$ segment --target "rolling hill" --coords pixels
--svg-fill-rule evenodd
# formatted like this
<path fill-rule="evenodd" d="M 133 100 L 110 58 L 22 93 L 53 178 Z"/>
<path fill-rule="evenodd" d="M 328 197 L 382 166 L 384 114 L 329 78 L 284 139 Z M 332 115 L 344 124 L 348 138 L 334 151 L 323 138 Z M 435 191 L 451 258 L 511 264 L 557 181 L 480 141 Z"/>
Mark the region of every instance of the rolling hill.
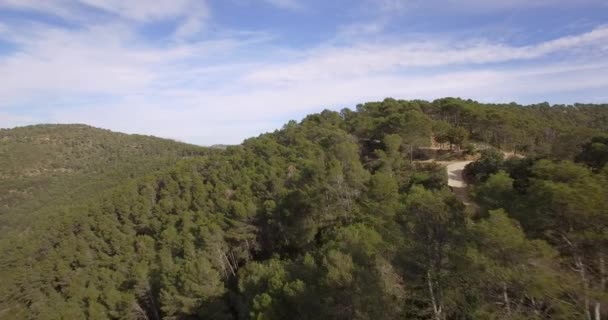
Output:
<path fill-rule="evenodd" d="M 0 130 L 0 227 L 12 229 L 27 225 L 51 212 L 57 212 L 59 207 L 80 204 L 129 179 L 133 179 L 170 166 L 181 159 L 205 154 L 209 150 L 205 148 L 149 136 L 123 134 L 79 124 L 71 125 L 39 125 Z"/>

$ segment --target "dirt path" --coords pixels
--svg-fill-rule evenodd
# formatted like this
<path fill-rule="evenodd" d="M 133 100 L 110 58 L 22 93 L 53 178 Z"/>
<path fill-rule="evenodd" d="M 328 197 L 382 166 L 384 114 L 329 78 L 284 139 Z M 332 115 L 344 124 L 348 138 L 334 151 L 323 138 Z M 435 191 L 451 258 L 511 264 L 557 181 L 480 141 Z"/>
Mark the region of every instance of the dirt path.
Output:
<path fill-rule="evenodd" d="M 416 161 L 422 163 L 435 163 L 446 167 L 446 171 L 448 178 L 447 184 L 457 197 L 467 206 L 471 205 L 476 206 L 471 200 L 469 196 L 466 183 L 463 178 L 463 171 L 466 166 L 475 161 L 471 160 L 443 161 L 436 161 L 433 159 L 428 159 L 430 160 Z M 513 157 L 523 158 L 524 156 L 515 154 L 511 152 L 502 151 L 506 158 Z"/>
<path fill-rule="evenodd" d="M 466 187 L 467 185 L 463 178 L 463 171 L 466 165 L 474 161 L 455 161 L 447 164 L 446 169 L 448 177 L 448 185 L 455 195 L 459 199 L 467 206 L 472 205 L 473 203 L 470 198 Z"/>
<path fill-rule="evenodd" d="M 474 161 L 457 161 L 455 162 L 451 162 L 447 164 L 446 169 L 448 177 L 448 186 L 455 188 L 462 188 L 466 187 L 466 183 L 464 181 L 462 174 L 464 169 L 466 165 Z"/>
<path fill-rule="evenodd" d="M 420 161 L 418 162 L 425 163 L 435 163 L 439 165 L 445 166 L 448 179 L 447 183 L 450 188 L 458 198 L 467 206 L 473 204 L 469 197 L 467 188 L 463 178 L 463 171 L 466 165 L 475 161 L 470 160 L 444 161 L 437 161 L 430 159 L 431 160 Z"/>

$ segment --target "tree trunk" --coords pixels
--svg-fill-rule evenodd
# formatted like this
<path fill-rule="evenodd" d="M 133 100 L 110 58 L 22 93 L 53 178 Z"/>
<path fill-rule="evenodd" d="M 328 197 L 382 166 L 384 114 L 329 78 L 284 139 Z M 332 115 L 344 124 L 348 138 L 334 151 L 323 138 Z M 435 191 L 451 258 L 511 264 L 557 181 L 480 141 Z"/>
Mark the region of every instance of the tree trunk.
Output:
<path fill-rule="evenodd" d="M 607 278 L 605 261 L 604 256 L 601 252 L 599 258 L 600 278 L 600 282 L 601 290 L 603 293 L 606 289 Z"/>
<path fill-rule="evenodd" d="M 606 293 L 606 288 L 607 278 L 605 261 L 603 253 L 599 253 L 599 261 L 600 283 L 600 289 L 602 294 Z M 595 314 L 596 320 L 600 320 L 601 316 L 601 304 L 598 300 L 598 302 L 596 302 L 595 310 Z"/>
<path fill-rule="evenodd" d="M 414 146 L 410 145 L 410 163 L 413 163 L 413 147 Z"/>
<path fill-rule="evenodd" d="M 429 292 L 431 299 L 433 309 L 434 317 L 435 320 L 442 320 L 442 307 L 438 304 L 435 296 L 435 292 L 433 284 L 433 282 L 430 271 L 427 271 L 427 280 Z"/>
<path fill-rule="evenodd" d="M 224 269 L 224 273 L 225 273 L 227 277 L 226 264 L 228 266 L 232 275 L 233 276 L 237 275 L 236 274 L 234 269 L 232 265 L 230 260 L 226 254 L 218 248 L 217 250 L 219 258 L 222 263 L 222 268 Z"/>
<path fill-rule="evenodd" d="M 502 283 L 503 293 L 503 300 L 504 302 L 507 315 L 508 318 L 510 319 L 512 315 L 511 310 L 510 304 L 510 300 L 508 294 L 506 282 L 504 282 Z"/>
<path fill-rule="evenodd" d="M 587 320 L 592 320 L 592 318 L 590 310 L 590 303 L 588 295 L 589 288 L 589 284 L 587 278 L 585 267 L 580 257 L 576 256 L 575 257 L 575 264 L 578 270 L 583 286 L 583 291 L 584 305 L 585 315 Z"/>
<path fill-rule="evenodd" d="M 233 267 L 231 262 L 229 258 L 228 257 L 225 252 L 222 252 L 223 256 L 227 263 L 233 276 L 237 275 L 236 274 L 234 267 Z"/>

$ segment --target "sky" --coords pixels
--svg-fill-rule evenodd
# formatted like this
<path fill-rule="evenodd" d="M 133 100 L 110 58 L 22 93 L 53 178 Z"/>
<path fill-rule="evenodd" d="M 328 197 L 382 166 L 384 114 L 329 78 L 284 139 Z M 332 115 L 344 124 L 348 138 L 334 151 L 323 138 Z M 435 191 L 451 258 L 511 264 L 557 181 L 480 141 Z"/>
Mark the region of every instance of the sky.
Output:
<path fill-rule="evenodd" d="M 450 96 L 489 102 L 548 103 L 557 104 L 608 102 L 608 0 L 196 0 L 0 0 L 0 128 L 46 123 L 82 123 L 122 132 L 153 135 L 201 145 L 240 143 L 243 139 L 280 128 L 287 121 L 326 109 L 355 108 L 357 104 L 386 98 L 430 100 Z"/>

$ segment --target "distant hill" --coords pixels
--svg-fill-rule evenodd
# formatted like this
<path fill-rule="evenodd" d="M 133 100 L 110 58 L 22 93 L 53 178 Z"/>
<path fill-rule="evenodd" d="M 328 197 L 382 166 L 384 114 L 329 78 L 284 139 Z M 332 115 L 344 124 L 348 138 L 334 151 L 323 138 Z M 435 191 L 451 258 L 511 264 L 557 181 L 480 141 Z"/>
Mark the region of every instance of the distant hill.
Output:
<path fill-rule="evenodd" d="M 70 205 L 92 197 L 128 179 L 137 177 L 173 165 L 178 159 L 204 154 L 209 149 L 174 141 L 149 136 L 124 134 L 80 124 L 67 125 L 39 125 L 0 130 L 0 223 L 2 227 L 28 224 L 31 219 L 36 219 L 41 211 L 50 208 L 57 212 L 57 206 Z"/>

